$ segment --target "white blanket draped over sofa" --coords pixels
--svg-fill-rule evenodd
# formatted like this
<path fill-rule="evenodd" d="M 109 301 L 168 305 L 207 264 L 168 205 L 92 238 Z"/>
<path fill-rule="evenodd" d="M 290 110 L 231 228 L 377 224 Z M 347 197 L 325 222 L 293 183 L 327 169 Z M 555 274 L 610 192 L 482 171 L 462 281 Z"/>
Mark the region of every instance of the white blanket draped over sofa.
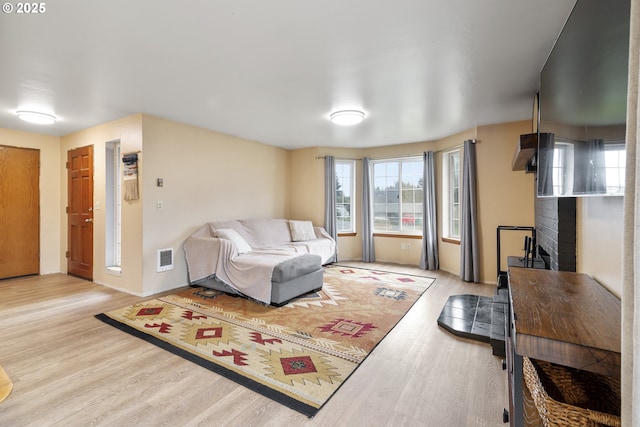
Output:
<path fill-rule="evenodd" d="M 282 262 L 304 254 L 320 255 L 323 265 L 333 258 L 336 250 L 336 243 L 322 227 L 313 227 L 310 221 L 295 221 L 284 219 L 251 219 L 213 222 L 207 223 L 194 232 L 186 241 L 184 247 L 189 276 L 189 282 L 193 284 L 199 281 L 214 277 L 245 295 L 267 304 L 270 304 L 273 268 Z"/>

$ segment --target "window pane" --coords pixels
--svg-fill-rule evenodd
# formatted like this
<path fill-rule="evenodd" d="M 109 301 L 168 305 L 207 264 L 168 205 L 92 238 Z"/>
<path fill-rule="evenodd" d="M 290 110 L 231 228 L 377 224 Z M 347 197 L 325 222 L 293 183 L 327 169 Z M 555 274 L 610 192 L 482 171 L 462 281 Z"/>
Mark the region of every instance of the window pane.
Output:
<path fill-rule="evenodd" d="M 455 239 L 459 239 L 460 227 L 459 219 L 460 209 L 460 150 L 456 150 L 444 154 L 443 165 L 443 212 L 444 216 L 443 225 L 443 232 L 446 237 Z"/>
<path fill-rule="evenodd" d="M 626 154 L 624 144 L 617 144 L 607 144 L 605 150 L 605 177 L 607 193 L 621 193 L 624 189 Z"/>
<path fill-rule="evenodd" d="M 386 202 L 389 204 L 397 204 L 398 202 L 398 191 L 393 189 L 389 189 L 391 190 L 386 191 Z"/>
<path fill-rule="evenodd" d="M 349 233 L 355 231 L 355 224 L 353 215 L 355 211 L 355 202 L 352 196 L 354 192 L 354 186 L 355 161 L 336 161 L 336 206 L 337 228 L 338 233 Z"/>
<path fill-rule="evenodd" d="M 423 163 L 421 157 L 395 160 L 379 161 L 373 161 L 374 203 L 374 232 L 405 232 L 413 234 L 421 234 L 422 211 Z"/>
<path fill-rule="evenodd" d="M 403 205 L 407 203 L 414 204 L 415 202 L 415 195 L 416 191 L 414 190 L 403 190 L 402 193 L 402 201 Z"/>

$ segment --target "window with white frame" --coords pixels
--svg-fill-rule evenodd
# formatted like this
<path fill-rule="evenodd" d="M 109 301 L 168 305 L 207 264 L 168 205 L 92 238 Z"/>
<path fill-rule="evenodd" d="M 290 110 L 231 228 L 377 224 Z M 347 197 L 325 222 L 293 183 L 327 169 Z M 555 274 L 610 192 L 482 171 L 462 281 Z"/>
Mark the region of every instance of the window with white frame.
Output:
<path fill-rule="evenodd" d="M 577 146 L 582 142 L 563 138 L 556 138 L 553 153 L 552 171 L 553 195 L 558 196 L 565 194 L 571 194 L 574 190 L 574 173 L 576 166 L 576 155 Z M 612 141 L 604 144 L 604 171 L 600 170 L 595 173 L 599 174 L 604 173 L 604 178 L 607 194 L 622 194 L 624 190 L 626 155 L 624 141 Z"/>
<path fill-rule="evenodd" d="M 372 169 L 374 217 L 373 231 L 377 233 L 394 233 L 416 235 L 422 235 L 424 182 L 423 181 L 423 157 L 418 156 L 399 159 L 372 160 Z"/>
<path fill-rule="evenodd" d="M 443 153 L 443 237 L 449 239 L 456 240 L 460 239 L 460 178 L 460 158 L 461 150 L 457 149 Z"/>
<path fill-rule="evenodd" d="M 572 192 L 573 184 L 573 172 L 570 174 L 565 173 L 570 170 L 573 171 L 574 157 L 574 142 L 560 139 L 556 139 L 553 155 L 552 173 L 553 193 L 555 195 L 567 194 L 565 192 Z"/>
<path fill-rule="evenodd" d="M 626 153 L 624 142 L 623 140 L 622 142 L 605 144 L 605 164 L 606 190 L 608 194 L 620 194 L 624 192 L 625 175 Z"/>
<path fill-rule="evenodd" d="M 355 233 L 355 161 L 351 160 L 336 160 L 335 164 L 336 174 L 336 203 L 337 225 L 337 233 Z"/>
<path fill-rule="evenodd" d="M 106 186 L 105 199 L 105 264 L 108 270 L 119 271 L 121 264 L 121 178 L 121 150 L 119 141 L 113 141 L 105 144 L 106 148 L 105 159 Z"/>

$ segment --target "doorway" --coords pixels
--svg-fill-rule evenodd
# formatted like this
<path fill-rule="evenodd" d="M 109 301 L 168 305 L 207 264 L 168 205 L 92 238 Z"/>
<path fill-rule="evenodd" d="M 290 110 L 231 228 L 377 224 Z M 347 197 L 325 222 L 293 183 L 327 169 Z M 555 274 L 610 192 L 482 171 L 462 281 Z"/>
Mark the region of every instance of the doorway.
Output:
<path fill-rule="evenodd" d="M 40 227 L 39 223 L 40 213 L 39 199 L 40 151 L 36 149 L 0 146 L 0 279 L 39 274 L 40 256 Z"/>
<path fill-rule="evenodd" d="M 68 151 L 67 171 L 68 175 L 68 205 L 67 209 L 68 219 L 68 237 L 67 268 L 68 274 L 91 280 L 93 279 L 93 157 L 93 145 L 74 149 Z"/>

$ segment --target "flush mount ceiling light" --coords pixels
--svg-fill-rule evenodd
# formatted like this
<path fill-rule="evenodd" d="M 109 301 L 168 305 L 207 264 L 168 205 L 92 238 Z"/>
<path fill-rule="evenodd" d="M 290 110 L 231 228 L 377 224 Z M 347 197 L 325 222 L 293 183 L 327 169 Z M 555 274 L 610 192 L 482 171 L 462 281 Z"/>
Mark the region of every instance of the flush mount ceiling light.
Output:
<path fill-rule="evenodd" d="M 359 123 L 363 121 L 365 115 L 362 111 L 354 110 L 340 110 L 330 114 L 330 120 L 334 123 L 340 125 L 354 125 Z"/>
<path fill-rule="evenodd" d="M 51 124 L 55 123 L 56 117 L 49 114 L 31 111 L 17 111 L 16 113 L 19 118 L 23 120 L 31 123 L 40 124 Z"/>

